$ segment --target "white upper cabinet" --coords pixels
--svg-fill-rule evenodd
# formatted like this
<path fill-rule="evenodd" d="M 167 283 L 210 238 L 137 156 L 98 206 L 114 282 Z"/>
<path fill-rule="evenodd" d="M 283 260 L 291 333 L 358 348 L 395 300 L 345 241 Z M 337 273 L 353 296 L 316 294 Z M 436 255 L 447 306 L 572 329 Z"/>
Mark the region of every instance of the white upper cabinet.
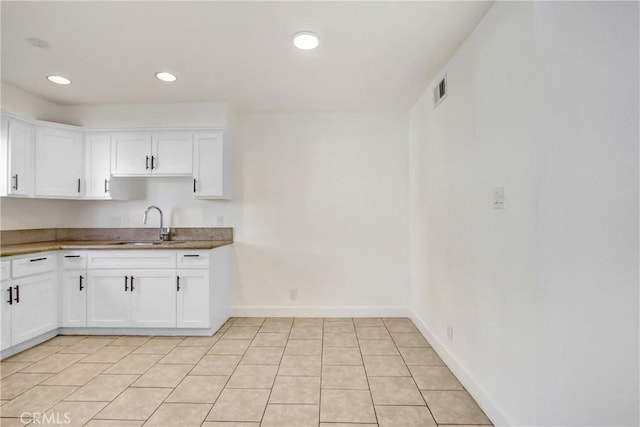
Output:
<path fill-rule="evenodd" d="M 85 137 L 85 153 L 86 175 L 85 198 L 94 199 L 117 200 L 127 199 L 129 196 L 129 187 L 128 182 L 118 178 L 112 179 L 111 174 L 111 134 L 87 134 Z"/>
<path fill-rule="evenodd" d="M 232 153 L 230 136 L 226 133 L 222 131 L 214 131 L 216 132 L 197 133 L 194 137 L 193 191 L 196 198 L 213 199 L 231 199 L 232 187 Z"/>
<path fill-rule="evenodd" d="M 1 179 L 2 185 L 0 190 L 0 194 L 4 196 L 8 195 L 17 196 L 32 196 L 34 191 L 34 126 L 31 124 L 3 116 L 2 123 L 2 166 Z"/>
<path fill-rule="evenodd" d="M 187 176 L 192 174 L 193 144 L 193 137 L 191 132 L 172 132 L 148 133 L 141 132 L 137 133 L 113 133 L 111 174 L 115 176 L 146 176 L 150 175 L 167 176 Z"/>
<path fill-rule="evenodd" d="M 81 132 L 42 126 L 36 129 L 35 150 L 35 195 L 40 196 L 51 196 L 77 198 L 82 196 L 84 173 L 84 146 Z"/>

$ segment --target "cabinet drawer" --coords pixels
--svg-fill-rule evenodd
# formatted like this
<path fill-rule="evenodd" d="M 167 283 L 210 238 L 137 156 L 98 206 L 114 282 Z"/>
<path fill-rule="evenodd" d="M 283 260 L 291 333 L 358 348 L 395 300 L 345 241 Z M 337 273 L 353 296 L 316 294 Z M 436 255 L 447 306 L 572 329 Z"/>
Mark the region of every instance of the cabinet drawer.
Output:
<path fill-rule="evenodd" d="M 31 257 L 12 260 L 12 277 L 15 278 L 52 271 L 56 269 L 57 260 L 55 254 L 47 253 L 49 254 L 35 254 Z"/>
<path fill-rule="evenodd" d="M 86 252 L 82 251 L 70 251 L 68 252 L 63 252 L 61 256 L 62 260 L 62 269 L 85 269 L 87 265 L 87 257 Z"/>
<path fill-rule="evenodd" d="M 210 264 L 209 253 L 205 251 L 183 251 L 177 253 L 177 268 L 209 268 Z"/>
<path fill-rule="evenodd" d="M 107 268 L 115 268 L 122 269 L 131 268 L 140 269 L 155 268 L 170 269 L 176 267 L 176 254 L 174 251 L 160 250 L 117 250 L 113 251 L 90 251 L 87 255 L 87 266 L 89 269 L 96 268 L 106 269 Z"/>
<path fill-rule="evenodd" d="M 1 261 L 0 264 L 0 280 L 8 280 L 10 277 L 10 261 Z"/>

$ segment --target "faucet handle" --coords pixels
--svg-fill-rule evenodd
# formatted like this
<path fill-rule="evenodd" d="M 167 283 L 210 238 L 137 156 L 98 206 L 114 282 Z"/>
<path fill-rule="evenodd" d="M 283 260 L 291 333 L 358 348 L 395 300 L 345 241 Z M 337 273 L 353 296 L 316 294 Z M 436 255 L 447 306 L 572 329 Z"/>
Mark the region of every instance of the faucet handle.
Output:
<path fill-rule="evenodd" d="M 168 241 L 170 237 L 170 227 L 164 227 L 166 228 L 162 228 L 160 232 L 161 236 L 161 240 L 166 241 Z"/>

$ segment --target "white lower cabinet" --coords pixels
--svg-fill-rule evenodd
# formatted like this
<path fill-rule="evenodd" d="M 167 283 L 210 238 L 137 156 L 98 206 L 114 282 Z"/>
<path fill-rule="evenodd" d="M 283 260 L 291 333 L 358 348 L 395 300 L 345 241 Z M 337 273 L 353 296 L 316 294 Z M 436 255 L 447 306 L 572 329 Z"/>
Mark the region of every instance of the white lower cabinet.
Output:
<path fill-rule="evenodd" d="M 130 276 L 131 280 L 130 286 L 131 300 L 131 327 L 137 327 L 169 328 L 176 327 L 176 279 L 175 270 L 168 271 L 160 270 L 153 270 L 149 271 L 140 270 L 136 271 L 132 271 Z"/>
<path fill-rule="evenodd" d="M 131 298 L 129 288 L 129 271 L 125 270 L 88 270 L 87 311 L 87 326 L 92 327 L 129 327 L 131 323 Z"/>
<path fill-rule="evenodd" d="M 62 310 L 61 325 L 64 327 L 83 327 L 87 326 L 87 310 L 86 312 L 87 289 L 86 285 L 87 281 L 87 275 L 85 270 L 67 270 L 62 272 L 62 280 L 61 284 L 62 292 Z"/>
<path fill-rule="evenodd" d="M 54 254 L 34 257 L 22 257 L 9 261 L 3 261 L 3 270 L 9 270 L 14 274 L 5 274 L 5 278 L 2 282 L 2 301 L 0 306 L 1 328 L 1 337 L 0 348 L 3 350 L 21 343 L 58 328 L 58 301 L 56 265 L 47 263 L 48 258 L 56 259 Z M 13 267 L 6 267 L 10 261 Z"/>
<path fill-rule="evenodd" d="M 182 328 L 210 328 L 210 277 L 209 270 L 183 269 L 177 271 L 176 285 L 177 295 L 177 327 Z"/>

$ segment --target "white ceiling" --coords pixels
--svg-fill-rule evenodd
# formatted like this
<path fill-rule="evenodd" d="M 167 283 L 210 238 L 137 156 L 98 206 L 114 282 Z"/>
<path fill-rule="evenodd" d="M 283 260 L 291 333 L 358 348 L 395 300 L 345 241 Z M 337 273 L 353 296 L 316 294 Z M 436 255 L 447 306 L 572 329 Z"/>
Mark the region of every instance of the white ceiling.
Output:
<path fill-rule="evenodd" d="M 385 2 L 241 2 L 237 1 L 221 2 L 98 2 L 80 1 L 58 2 L 2 2 L 2 80 L 48 100 L 62 104 L 147 103 L 176 102 L 225 102 L 242 111 L 407 111 L 436 73 L 475 27 L 493 3 L 473 1 Z M 292 46 L 291 35 L 302 30 L 315 31 L 320 37 L 320 47 L 313 51 L 299 51 Z M 160 82 L 153 75 L 162 69 L 178 75 L 178 81 L 170 84 Z M 74 82 L 69 86 L 59 86 L 46 81 L 46 75 L 61 74 Z M 51 49 L 36 48 L 26 41 L 33 36 L 51 43 Z"/>

